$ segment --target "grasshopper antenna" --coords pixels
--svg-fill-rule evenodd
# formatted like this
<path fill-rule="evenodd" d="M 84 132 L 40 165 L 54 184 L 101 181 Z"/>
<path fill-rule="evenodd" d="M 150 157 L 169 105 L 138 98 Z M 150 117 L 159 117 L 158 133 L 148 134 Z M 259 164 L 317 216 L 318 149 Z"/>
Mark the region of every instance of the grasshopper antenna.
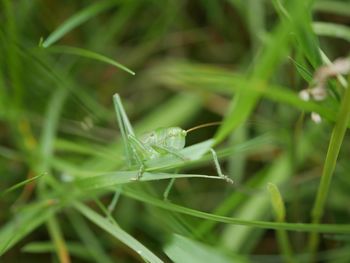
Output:
<path fill-rule="evenodd" d="M 209 122 L 211 123 L 202 124 L 191 128 L 187 130 L 186 129 L 186 133 L 188 133 L 201 128 L 212 126 L 220 125 L 223 122 Z"/>

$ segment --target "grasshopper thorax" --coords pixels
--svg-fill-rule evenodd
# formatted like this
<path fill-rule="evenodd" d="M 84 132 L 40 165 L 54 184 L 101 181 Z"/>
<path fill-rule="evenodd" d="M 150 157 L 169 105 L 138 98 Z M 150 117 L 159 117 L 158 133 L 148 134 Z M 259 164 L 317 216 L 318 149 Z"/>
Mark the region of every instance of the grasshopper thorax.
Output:
<path fill-rule="evenodd" d="M 180 150 L 184 148 L 185 146 L 185 138 L 187 134 L 188 133 L 184 130 L 178 127 L 171 127 L 167 128 L 159 128 L 154 131 L 147 133 L 142 136 L 141 140 L 144 144 L 152 147 L 153 146 L 158 146 L 163 147 L 174 150 Z"/>

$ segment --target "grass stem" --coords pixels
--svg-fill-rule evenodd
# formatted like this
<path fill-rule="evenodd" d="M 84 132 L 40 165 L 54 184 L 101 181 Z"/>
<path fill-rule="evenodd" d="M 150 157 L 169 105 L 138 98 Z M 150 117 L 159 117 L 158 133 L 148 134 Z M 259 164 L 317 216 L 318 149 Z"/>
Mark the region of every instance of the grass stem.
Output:
<path fill-rule="evenodd" d="M 327 153 L 323 171 L 315 202 L 313 207 L 312 214 L 312 223 L 317 224 L 319 223 L 324 213 L 324 209 L 330 186 L 333 174 L 336 166 L 337 160 L 339 153 L 345 134 L 350 118 L 350 90 L 349 86 L 348 86 L 341 104 L 337 120 L 332 133 Z M 319 243 L 319 236 L 317 232 L 310 233 L 309 246 L 309 250 L 310 251 L 312 258 L 317 248 Z"/>

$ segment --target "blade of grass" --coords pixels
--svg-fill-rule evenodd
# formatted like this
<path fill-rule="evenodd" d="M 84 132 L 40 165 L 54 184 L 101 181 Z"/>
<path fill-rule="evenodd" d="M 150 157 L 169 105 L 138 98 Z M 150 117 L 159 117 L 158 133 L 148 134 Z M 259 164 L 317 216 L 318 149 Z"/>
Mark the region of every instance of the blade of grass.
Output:
<path fill-rule="evenodd" d="M 237 208 L 241 204 L 246 200 L 246 194 L 239 191 L 236 191 L 231 194 L 222 202 L 219 205 L 212 213 L 217 215 L 224 216 L 228 215 Z M 203 238 L 203 237 L 208 235 L 214 228 L 218 223 L 215 221 L 208 221 L 208 220 L 201 223 L 198 227 L 195 232 L 195 236 L 199 238 Z M 260 172 L 255 175 L 246 182 L 245 185 L 248 189 L 257 188 L 263 183 L 261 183 L 264 179 L 266 173 Z"/>
<path fill-rule="evenodd" d="M 295 66 L 298 71 L 298 72 L 302 77 L 305 80 L 309 83 L 311 83 L 313 76 L 311 72 L 303 65 L 297 61 L 290 57 L 289 58 Z"/>
<path fill-rule="evenodd" d="M 6 56 L 8 63 L 8 68 L 11 81 L 12 93 L 11 100 L 13 104 L 14 111 L 17 115 L 20 110 L 23 102 L 23 92 L 21 80 L 21 71 L 22 71 L 20 59 L 17 53 L 13 44 L 19 41 L 19 37 L 16 23 L 16 19 L 14 9 L 14 3 L 9 0 L 2 0 L 2 4 L 4 12 L 5 20 L 4 27 L 6 31 L 6 35 L 4 37 L 6 49 Z"/>
<path fill-rule="evenodd" d="M 55 203 L 55 201 L 51 200 L 47 200 L 41 202 L 36 205 L 16 213 L 15 217 L 6 224 L 0 228 L 0 256 L 6 252 L 30 233 L 41 225 L 57 211 L 59 207 Z"/>
<path fill-rule="evenodd" d="M 87 58 L 92 59 L 106 63 L 114 66 L 132 75 L 135 75 L 135 72 L 134 72 L 125 66 L 110 58 L 95 52 L 88 50 L 80 48 L 68 46 L 53 46 L 48 49 L 49 52 L 59 53 L 75 55 Z"/>
<path fill-rule="evenodd" d="M 280 0 L 273 0 L 272 4 L 273 3 L 281 19 L 288 20 L 292 24 L 293 32 L 295 33 L 296 39 L 299 45 L 296 46 L 300 51 L 308 60 L 315 69 L 321 65 L 321 58 L 319 50 L 319 45 L 318 40 L 314 33 L 312 29 L 311 20 L 311 6 L 313 1 L 300 1 L 300 6 L 304 8 L 302 15 L 296 16 L 291 14 L 287 9 L 287 2 L 282 3 Z"/>
<path fill-rule="evenodd" d="M 4 54 L 3 58 L 4 60 L 3 64 L 8 66 L 7 69 L 9 75 L 9 79 L 7 87 L 8 92 L 8 103 L 9 107 L 5 109 L 11 132 L 18 148 L 25 152 L 26 161 L 30 163 L 30 157 L 35 149 L 36 143 L 23 109 L 24 92 L 23 83 L 23 63 L 16 49 L 16 44 L 21 41 L 21 35 L 18 30 L 17 25 L 17 18 L 15 14 L 15 7 L 13 2 L 8 0 L 3 0 L 1 1 L 4 12 L 4 31 L 0 30 L 0 45 L 3 46 L 2 51 Z"/>
<path fill-rule="evenodd" d="M 233 262 L 242 263 L 242 262 L 246 263 L 250 261 L 242 256 L 235 255 L 230 257 L 222 252 L 209 246 L 180 235 L 174 234 L 172 237 L 171 242 L 168 243 L 164 249 L 164 251 L 169 257 L 173 262 L 188 262 L 189 258 L 192 263 L 212 262 L 219 263 L 225 263 Z"/>
<path fill-rule="evenodd" d="M 164 65 L 164 75 L 159 79 L 159 81 L 168 85 L 179 85 L 191 89 L 195 87 L 206 90 L 231 95 L 236 92 L 240 94 L 245 93 L 252 96 L 264 96 L 264 97 L 282 104 L 287 104 L 304 111 L 309 112 L 316 112 L 329 121 L 335 121 L 336 109 L 336 105 L 331 105 L 323 106 L 322 104 L 311 101 L 304 101 L 294 92 L 289 88 L 273 84 L 266 84 L 262 80 L 258 79 L 249 83 L 246 78 L 238 74 L 233 74 L 219 68 L 207 66 L 178 63 Z M 243 116 L 236 115 L 237 120 Z M 242 105 L 243 108 L 248 106 Z"/>
<path fill-rule="evenodd" d="M 58 256 L 60 263 L 70 263 L 71 261 L 69 252 L 68 252 L 66 243 L 64 239 L 59 225 L 57 221 L 54 216 L 51 216 L 47 221 L 47 225 L 50 235 L 53 240 L 54 248 L 55 246 L 55 251 Z"/>
<path fill-rule="evenodd" d="M 32 242 L 30 243 L 25 245 L 21 250 L 21 252 L 28 253 L 33 253 L 37 254 L 46 253 L 51 253 L 55 251 L 54 245 L 50 242 Z M 95 260 L 97 259 L 93 259 L 91 251 L 87 250 L 86 247 L 76 242 L 67 242 L 67 247 L 70 254 L 78 258 L 93 262 L 99 262 Z M 104 261 L 99 261 L 102 262 Z"/>
<path fill-rule="evenodd" d="M 63 23 L 54 31 L 47 37 L 45 41 L 43 41 L 42 46 L 46 48 L 50 46 L 59 40 L 65 35 L 72 30 L 90 19 L 93 17 L 119 3 L 113 0 L 111 1 L 104 1 L 96 3 L 87 7 L 81 11 L 75 14 Z"/>
<path fill-rule="evenodd" d="M 71 69 L 72 65 L 76 62 L 72 62 L 67 66 L 66 64 L 64 68 L 57 67 L 53 70 L 51 65 L 56 63 L 48 54 L 45 49 L 40 48 L 30 49 L 30 50 L 20 45 L 18 49 L 22 56 L 29 60 L 36 68 L 39 72 L 39 74 L 47 77 L 47 79 L 52 81 L 59 87 L 64 87 L 70 90 L 74 95 L 73 99 L 77 101 L 77 104 L 81 106 L 90 116 L 97 117 L 104 120 L 108 118 L 111 114 L 104 106 L 97 102 L 95 97 L 83 88 L 81 87 L 79 83 L 74 80 L 71 74 L 67 74 Z"/>
<path fill-rule="evenodd" d="M 0 197 L 2 197 L 8 193 L 17 189 L 37 179 L 46 174 L 41 174 L 36 176 L 35 176 L 23 181 L 12 186 L 1 193 Z"/>
<path fill-rule="evenodd" d="M 103 217 L 88 207 L 78 202 L 73 205 L 80 213 L 101 228 L 119 240 L 127 246 L 133 250 L 140 256 L 149 262 L 153 262 L 157 263 L 164 262 L 147 248 L 143 245 L 137 240 L 122 229 L 117 225 L 112 223 L 105 217 Z"/>
<path fill-rule="evenodd" d="M 267 183 L 269 178 L 268 175 L 275 170 L 276 172 L 285 170 L 283 171 L 286 173 L 294 174 L 289 170 L 282 167 L 286 166 L 290 166 L 290 161 L 286 155 L 283 159 L 281 155 L 279 159 L 274 161 L 274 163 L 259 171 L 253 176 L 252 176 L 244 183 L 244 187 L 248 189 L 261 189 Z M 218 206 L 212 213 L 223 216 L 229 215 L 233 211 L 242 211 L 239 206 L 248 202 L 246 193 L 238 191 L 234 191 L 222 202 Z M 312 129 L 308 129 L 304 131 L 304 136 L 300 138 L 300 141 L 298 141 L 298 155 L 299 159 L 298 164 L 306 161 L 306 157 L 309 156 L 310 152 L 314 151 L 313 147 L 311 147 L 308 139 L 309 135 L 307 134 L 314 134 L 313 130 L 318 130 L 319 128 L 311 125 Z M 213 229 L 217 224 L 215 221 L 203 221 L 196 230 L 195 237 L 201 238 L 207 236 Z M 277 177 L 275 182 L 280 181 L 278 178 L 280 175 L 276 174 Z M 258 193 L 252 196 L 253 200 Z M 258 145 L 256 145 L 256 149 L 258 149 Z M 253 214 L 254 210 L 250 213 Z M 267 144 L 271 144 L 271 142 Z"/>
<path fill-rule="evenodd" d="M 252 220 L 247 220 L 229 217 L 221 216 L 192 209 L 152 197 L 138 191 L 133 190 L 128 187 L 123 187 L 122 194 L 136 200 L 164 209 L 174 212 L 185 214 L 199 218 L 230 224 L 254 227 L 258 228 L 267 229 L 283 229 L 291 231 L 310 232 L 316 231 L 320 233 L 329 233 L 350 234 L 350 224 L 317 224 L 295 223 L 282 223 L 262 221 Z"/>
<path fill-rule="evenodd" d="M 47 172 L 49 168 L 50 159 L 52 158 L 54 146 L 54 140 L 56 135 L 59 118 L 65 101 L 68 95 L 68 90 L 64 88 L 58 88 L 52 95 L 51 100 L 48 101 L 48 106 L 44 125 L 41 137 L 40 144 L 40 156 L 41 158 L 37 168 L 36 168 L 38 172 Z"/>
<path fill-rule="evenodd" d="M 0 146 L 0 156 L 7 159 L 12 160 L 20 160 L 21 158 L 21 157 L 20 153 L 14 150 L 10 149 L 6 147 Z"/>
<path fill-rule="evenodd" d="M 313 29 L 317 35 L 331 37 L 343 39 L 349 42 L 350 42 L 350 28 L 346 26 L 339 24 L 324 22 L 313 22 L 312 25 Z"/>
<path fill-rule="evenodd" d="M 317 191 L 317 195 L 315 201 L 312 211 L 312 223 L 316 224 L 319 223 L 324 213 L 324 209 L 331 183 L 333 174 L 336 166 L 338 157 L 343 141 L 347 128 L 347 124 L 350 120 L 350 90 L 349 85 L 343 97 L 337 118 L 337 121 L 333 129 L 331 136 L 323 169 L 320 184 Z M 319 242 L 319 236 L 317 232 L 310 233 L 309 248 L 309 252 L 313 255 L 318 246 Z"/>
<path fill-rule="evenodd" d="M 336 76 L 337 79 L 341 85 L 345 88 L 347 88 L 348 84 L 346 79 L 345 79 L 343 75 L 338 73 Z M 327 65 L 329 65 L 329 66 L 333 64 L 332 62 L 325 53 L 321 50 L 320 51 L 323 62 Z"/>
<path fill-rule="evenodd" d="M 247 22 L 249 29 L 253 52 L 257 53 L 261 45 L 262 36 L 266 34 L 265 9 L 265 5 L 263 1 L 247 0 L 249 1 L 245 1 L 247 12 Z"/>
<path fill-rule="evenodd" d="M 8 97 L 8 93 L 6 90 L 4 75 L 3 69 L 4 71 L 4 65 L 1 64 L 0 67 L 0 118 L 4 120 L 8 118 L 7 114 L 5 113 L 5 109 L 9 109 L 8 104 L 9 100 Z M 2 46 L 1 44 L 2 38 L 0 38 L 0 61 L 5 61 L 5 58 L 4 53 L 5 53 L 1 47 Z"/>
<path fill-rule="evenodd" d="M 278 188 L 275 184 L 271 183 L 268 183 L 267 188 L 270 194 L 270 198 L 275 215 L 275 217 L 277 222 L 285 222 L 285 218 L 286 214 L 285 209 L 284 202 Z M 278 230 L 276 231 L 280 249 L 282 250 L 283 256 L 286 262 L 291 263 L 296 262 L 288 236 L 287 232 L 284 230 Z"/>
<path fill-rule="evenodd" d="M 41 136 L 39 152 L 40 153 L 38 161 L 33 169 L 37 171 L 41 171 L 50 172 L 50 161 L 52 158 L 54 151 L 54 142 L 57 131 L 58 124 L 60 115 L 65 101 L 68 95 L 68 89 L 60 87 L 53 93 L 51 98 L 48 102 L 46 117 L 43 129 Z M 62 263 L 67 263 L 71 262 L 69 254 L 66 247 L 64 239 L 59 226 L 56 220 L 54 214 L 47 219 L 46 224 L 51 238 L 55 246 L 56 252 L 59 259 Z M 52 175 L 49 175 L 40 181 L 37 188 L 38 196 L 41 198 L 45 198 L 47 193 L 47 181 L 52 180 Z"/>
<path fill-rule="evenodd" d="M 248 78 L 248 86 L 257 85 L 254 82 L 255 79 L 260 79 L 264 82 L 258 84 L 258 88 L 262 90 L 267 89 L 267 81 L 270 79 L 277 64 L 282 58 L 286 51 L 289 37 L 289 31 L 292 25 L 288 23 L 283 22 L 277 26 L 273 36 L 266 46 L 260 57 L 256 62 L 256 66 L 253 71 L 249 80 Z M 215 144 L 219 143 L 227 137 L 230 133 L 244 122 L 250 115 L 261 96 L 256 94 L 243 93 L 241 92 L 233 98 L 229 111 L 222 124 L 215 135 Z M 298 1 L 294 1 L 292 7 L 293 15 L 299 16 L 301 3 Z"/>
<path fill-rule="evenodd" d="M 111 263 L 113 262 L 106 253 L 103 248 L 98 239 L 89 227 L 82 216 L 74 211 L 69 211 L 68 214 L 69 219 L 75 231 L 79 237 L 83 242 L 85 246 L 85 250 L 88 250 L 95 262 L 107 263 Z M 69 250 L 69 246 L 68 244 L 68 248 Z"/>

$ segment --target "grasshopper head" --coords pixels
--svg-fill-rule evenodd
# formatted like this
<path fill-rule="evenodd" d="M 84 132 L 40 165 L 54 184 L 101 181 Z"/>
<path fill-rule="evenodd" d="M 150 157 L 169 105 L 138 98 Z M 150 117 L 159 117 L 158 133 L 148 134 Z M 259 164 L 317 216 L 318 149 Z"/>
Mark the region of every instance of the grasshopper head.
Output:
<path fill-rule="evenodd" d="M 188 133 L 184 130 L 178 127 L 171 127 L 165 129 L 164 138 L 164 142 L 165 146 L 175 150 L 180 150 L 184 148 L 185 146 L 185 138 L 187 134 Z"/>

